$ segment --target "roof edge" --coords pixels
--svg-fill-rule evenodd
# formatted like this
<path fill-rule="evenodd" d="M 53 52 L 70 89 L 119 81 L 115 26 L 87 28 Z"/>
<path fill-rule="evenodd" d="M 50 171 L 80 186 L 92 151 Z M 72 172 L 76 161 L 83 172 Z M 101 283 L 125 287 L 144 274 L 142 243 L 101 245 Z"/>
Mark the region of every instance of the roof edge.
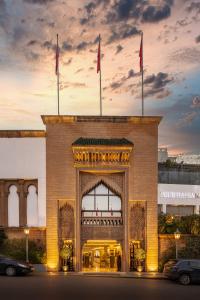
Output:
<path fill-rule="evenodd" d="M 0 138 L 30 138 L 28 137 L 37 138 L 46 137 L 46 131 L 44 130 L 0 130 Z"/>
<path fill-rule="evenodd" d="M 153 123 L 158 124 L 161 122 L 162 118 L 161 116 L 92 116 L 72 115 L 42 115 L 41 117 L 44 124 L 52 124 L 65 123 L 86 122 L 96 122 L 123 123 L 144 124 L 149 124 Z"/>

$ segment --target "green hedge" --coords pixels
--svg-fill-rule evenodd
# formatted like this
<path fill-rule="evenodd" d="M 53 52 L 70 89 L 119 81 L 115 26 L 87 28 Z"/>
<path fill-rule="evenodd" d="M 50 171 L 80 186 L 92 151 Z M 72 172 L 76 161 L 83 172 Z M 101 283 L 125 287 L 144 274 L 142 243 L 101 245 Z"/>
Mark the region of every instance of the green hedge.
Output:
<path fill-rule="evenodd" d="M 26 240 L 24 239 L 4 239 L 4 240 L 0 247 L 0 253 L 3 255 L 19 260 L 25 261 L 26 259 Z M 29 262 L 35 264 L 46 263 L 46 252 L 45 245 L 40 242 L 36 242 L 32 240 L 29 240 Z"/>
<path fill-rule="evenodd" d="M 199 235 L 200 233 L 200 215 L 192 215 L 179 217 L 175 217 L 170 215 L 164 214 L 162 214 L 158 216 L 158 233 L 163 234 L 172 234 L 176 231 L 177 227 L 181 233 L 184 234 L 188 234 Z"/>

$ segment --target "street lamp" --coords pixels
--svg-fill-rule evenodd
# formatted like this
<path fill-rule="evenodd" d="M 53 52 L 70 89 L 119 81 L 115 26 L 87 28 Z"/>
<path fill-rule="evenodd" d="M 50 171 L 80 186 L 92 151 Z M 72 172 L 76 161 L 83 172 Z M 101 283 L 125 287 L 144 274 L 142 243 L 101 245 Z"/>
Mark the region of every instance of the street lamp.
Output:
<path fill-rule="evenodd" d="M 180 231 L 177 229 L 176 230 L 174 233 L 175 242 L 176 248 L 176 259 L 178 259 L 178 240 L 180 239 L 181 235 Z"/>
<path fill-rule="evenodd" d="M 29 244 L 29 236 L 30 230 L 27 226 L 26 228 L 25 226 L 24 231 L 26 238 L 26 262 L 29 263 L 29 254 L 28 256 L 29 246 L 28 248 Z"/>

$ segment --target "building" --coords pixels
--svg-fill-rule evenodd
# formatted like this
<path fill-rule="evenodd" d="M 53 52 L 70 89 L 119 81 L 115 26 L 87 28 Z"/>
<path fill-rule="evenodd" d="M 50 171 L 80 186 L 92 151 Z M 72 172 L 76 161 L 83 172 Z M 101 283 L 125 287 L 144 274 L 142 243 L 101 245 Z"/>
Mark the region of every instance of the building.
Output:
<path fill-rule="evenodd" d="M 171 166 L 164 164 L 159 164 L 158 189 L 158 211 L 161 212 L 173 215 L 182 216 L 186 215 L 199 214 L 200 212 L 200 165 L 184 165 L 172 164 Z"/>
<path fill-rule="evenodd" d="M 176 163 L 188 164 L 193 165 L 200 165 L 200 154 L 196 155 L 194 154 L 188 155 L 190 154 L 179 154 L 176 158 Z"/>
<path fill-rule="evenodd" d="M 68 269 L 78 271 L 103 271 L 107 270 L 114 271 L 118 270 L 126 272 L 134 268 L 134 252 L 136 248 L 141 247 L 146 250 L 146 271 L 155 271 L 158 267 L 157 203 L 157 165 L 158 127 L 161 117 L 67 116 L 41 116 L 47 131 L 1 131 L 0 138 L 2 145 L 0 158 L 4 166 L 1 171 L 0 216 L 0 225 L 5 227 L 9 226 L 44 225 L 45 220 L 39 215 L 35 214 L 35 219 L 31 221 L 28 212 L 28 207 L 38 211 L 35 205 L 39 205 L 42 212 L 46 198 L 46 226 L 47 262 L 49 270 L 59 270 L 62 264 L 62 249 L 68 249 Z M 18 216 L 10 218 L 9 213 L 13 204 Z M 9 219 L 16 219 L 14 224 L 9 223 Z"/>
<path fill-rule="evenodd" d="M 159 148 L 158 149 L 158 162 L 163 163 L 161 162 L 166 162 L 168 158 L 168 151 L 166 147 L 161 147 Z"/>

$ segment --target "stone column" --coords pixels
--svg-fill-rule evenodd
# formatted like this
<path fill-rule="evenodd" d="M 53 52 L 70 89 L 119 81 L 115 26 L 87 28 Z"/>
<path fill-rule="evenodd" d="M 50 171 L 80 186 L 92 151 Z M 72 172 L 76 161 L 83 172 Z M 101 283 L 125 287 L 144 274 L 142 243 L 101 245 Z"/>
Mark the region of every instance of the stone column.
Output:
<path fill-rule="evenodd" d="M 80 224 L 81 220 L 80 207 L 81 207 L 80 190 L 80 185 L 79 170 L 77 170 L 76 179 L 76 188 L 77 194 L 76 203 L 76 207 L 75 226 L 75 262 L 76 262 L 75 266 L 75 270 L 76 272 L 80 272 L 81 270 L 81 240 L 80 242 L 81 236 L 81 228 Z"/>
<path fill-rule="evenodd" d="M 122 271 L 124 272 L 128 272 L 129 268 L 129 262 L 128 258 L 129 254 L 129 250 L 128 233 L 128 171 L 125 171 L 124 175 L 123 186 L 123 191 L 124 189 L 123 196 L 123 207 L 122 205 L 123 210 L 123 214 L 124 230 L 124 239 L 122 249 Z"/>
<path fill-rule="evenodd" d="M 4 185 L 4 181 L 2 180 L 0 180 L 0 226 L 7 227 L 8 225 L 8 202 L 6 196 L 5 198 Z"/>
<path fill-rule="evenodd" d="M 19 223 L 20 227 L 28 226 L 27 225 L 27 195 L 24 190 L 24 180 L 19 180 L 18 194 L 19 196 Z"/>

